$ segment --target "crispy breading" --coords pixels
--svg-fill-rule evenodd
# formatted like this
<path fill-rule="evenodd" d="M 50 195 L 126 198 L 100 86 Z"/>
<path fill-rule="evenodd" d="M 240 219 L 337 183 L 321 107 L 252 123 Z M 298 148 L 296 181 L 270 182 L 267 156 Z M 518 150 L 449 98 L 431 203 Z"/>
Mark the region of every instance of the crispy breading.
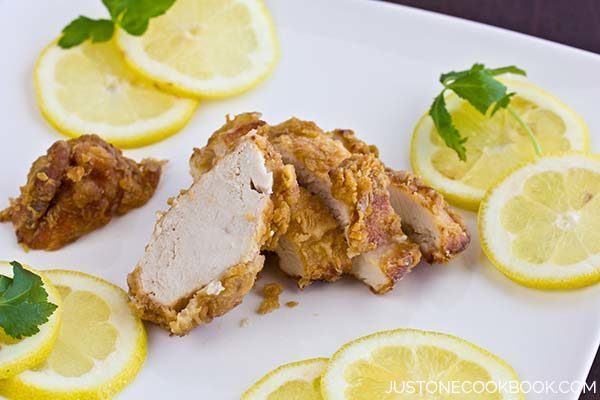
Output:
<path fill-rule="evenodd" d="M 278 283 L 269 283 L 264 286 L 262 292 L 263 299 L 257 310 L 257 313 L 264 315 L 272 312 L 280 308 L 280 302 L 279 298 L 283 290 L 283 286 Z"/>
<path fill-rule="evenodd" d="M 343 205 L 347 216 L 348 223 L 345 230 L 348 244 L 351 252 L 357 255 L 374 250 L 380 246 L 404 235 L 401 228 L 400 219 L 395 212 L 390 203 L 389 192 L 389 181 L 382 163 L 372 155 L 354 154 L 348 158 L 336 168 L 330 172 L 331 185 L 331 193 L 334 198 Z"/>
<path fill-rule="evenodd" d="M 394 288 L 395 283 L 403 278 L 419 263 L 421 256 L 418 245 L 417 245 L 403 238 L 398 241 L 394 241 L 383 245 L 372 251 L 357 256 L 352 259 L 352 274 L 362 281 L 367 282 L 373 292 L 377 294 L 383 294 Z"/>
<path fill-rule="evenodd" d="M 330 183 L 329 173 L 352 154 L 341 144 L 328 138 L 320 128 L 313 122 L 292 118 L 282 123 L 268 128 L 268 136 L 270 141 L 281 154 L 285 162 L 295 166 L 298 178 L 311 192 L 326 196 L 329 191 Z"/>
<path fill-rule="evenodd" d="M 265 125 L 265 122 L 260 119 L 261 113 L 250 112 L 237 115 L 232 118 L 228 114 L 226 117 L 226 122 L 223 126 L 213 133 L 204 147 L 200 148 L 194 148 L 189 161 L 191 175 L 196 179 L 211 168 L 217 160 L 223 157 L 238 141 L 242 137 L 261 126 Z"/>
<path fill-rule="evenodd" d="M 379 152 L 378 148 L 374 145 L 370 145 L 363 141 L 357 138 L 356 134 L 353 130 L 345 129 L 336 129 L 327 133 L 327 135 L 341 142 L 345 148 L 353 154 L 362 154 L 366 155 L 371 154 L 375 156 L 375 157 L 379 157 Z"/>
<path fill-rule="evenodd" d="M 345 273 L 350 272 L 351 264 L 343 232 L 321 199 L 304 188 L 300 188 L 300 194 L 298 202 L 292 207 L 291 213 L 292 217 L 286 234 L 281 237 L 276 252 L 279 257 L 279 266 L 287 274 L 297 279 L 298 287 L 303 288 L 315 281 L 334 281 L 338 279 Z"/>
<path fill-rule="evenodd" d="M 90 232 L 109 223 L 113 216 L 122 215 L 134 208 L 144 205 L 153 195 L 160 179 L 162 162 L 150 159 L 138 163 L 123 156 L 120 150 L 109 144 L 96 135 L 86 135 L 67 141 L 57 141 L 50 147 L 45 155 L 38 158 L 33 164 L 29 172 L 26 185 L 22 187 L 20 197 L 11 201 L 11 206 L 0 213 L 0 221 L 12 221 L 19 242 L 33 249 L 56 250 Z"/>
<path fill-rule="evenodd" d="M 408 172 L 386 169 L 391 182 L 390 191 L 392 205 L 398 214 L 402 216 L 402 225 L 409 238 L 419 245 L 424 258 L 428 263 L 442 263 L 447 262 L 466 248 L 470 242 L 470 235 L 461 216 L 451 209 L 441 194 L 423 183 L 419 178 Z"/>

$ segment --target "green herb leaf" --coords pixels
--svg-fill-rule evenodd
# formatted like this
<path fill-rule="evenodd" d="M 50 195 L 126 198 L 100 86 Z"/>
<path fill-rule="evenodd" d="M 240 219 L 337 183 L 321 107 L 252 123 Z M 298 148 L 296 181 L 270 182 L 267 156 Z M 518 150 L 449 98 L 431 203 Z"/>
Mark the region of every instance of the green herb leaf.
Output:
<path fill-rule="evenodd" d="M 503 67 L 489 70 L 490 73 L 495 76 L 508 73 L 525 76 L 527 75 L 525 71 L 515 66 L 505 66 L 507 67 Z"/>
<path fill-rule="evenodd" d="M 39 326 L 47 322 L 49 317 L 53 314 L 57 306 L 47 301 L 48 295 L 43 286 L 43 282 L 39 276 L 23 268 L 20 263 L 14 261 L 10 263 L 13 267 L 13 278 L 2 276 L 0 280 L 0 327 L 10 336 L 17 339 L 34 335 L 39 332 Z"/>
<path fill-rule="evenodd" d="M 507 108 L 509 106 L 511 99 L 516 93 L 512 92 L 513 93 L 507 93 L 494 104 L 494 107 L 491 113 L 491 117 L 492 116 L 499 110 L 503 108 Z"/>
<path fill-rule="evenodd" d="M 62 35 L 58 43 L 60 47 L 67 49 L 78 45 L 89 39 L 93 42 L 104 42 L 109 40 L 112 38 L 114 31 L 114 25 L 111 20 L 103 19 L 95 20 L 84 16 L 80 16 L 64 28 L 62 32 Z"/>
<path fill-rule="evenodd" d="M 507 73 L 526 75 L 525 71 L 515 66 L 509 66 L 493 69 L 488 69 L 482 64 L 476 63 L 470 69 L 462 71 L 451 71 L 440 76 L 440 81 L 444 86 L 442 93 L 434 101 L 429 112 L 439 134 L 444 140 L 447 146 L 455 150 L 461 160 L 466 161 L 466 149 L 464 145 L 466 138 L 462 138 L 452 122 L 451 116 L 446 107 L 444 96 L 445 90 L 450 90 L 469 103 L 482 114 L 486 115 L 492 106 L 491 116 L 499 110 L 508 108 L 512 97 L 516 93 L 507 93 L 507 87 L 494 77 Z M 531 135 L 537 150 L 539 146 L 535 142 L 535 138 Z"/>
<path fill-rule="evenodd" d="M 83 16 L 78 17 L 63 29 L 61 38 L 58 43 L 60 47 L 67 49 L 78 45 L 89 39 L 93 42 L 104 42 L 109 40 L 113 37 L 116 23 L 129 33 L 136 36 L 142 35 L 148 28 L 150 19 L 162 15 L 174 4 L 176 0 L 102 0 L 104 4 L 110 13 L 111 19 L 93 19 Z"/>
<path fill-rule="evenodd" d="M 436 97 L 430 109 L 429 114 L 433 120 L 439 135 L 442 137 L 447 146 L 455 150 L 461 160 L 466 160 L 466 149 L 464 145 L 468 138 L 462 138 L 452 121 L 451 116 L 447 110 L 443 91 L 441 94 Z"/>
<path fill-rule="evenodd" d="M 2 275 L 0 275 L 0 295 L 6 291 L 6 290 L 12 282 L 12 279 Z"/>
<path fill-rule="evenodd" d="M 446 88 L 454 91 L 457 95 L 466 100 L 477 109 L 480 113 L 485 114 L 490 107 L 505 96 L 507 90 L 506 86 L 494 78 L 494 76 L 480 64 L 475 64 L 471 69 L 464 74 L 452 80 L 452 82 L 445 84 Z"/>
<path fill-rule="evenodd" d="M 174 4 L 175 0 L 103 0 L 104 4 L 110 12 L 112 19 L 131 35 L 140 36 L 148 29 L 149 19 L 162 15 Z"/>

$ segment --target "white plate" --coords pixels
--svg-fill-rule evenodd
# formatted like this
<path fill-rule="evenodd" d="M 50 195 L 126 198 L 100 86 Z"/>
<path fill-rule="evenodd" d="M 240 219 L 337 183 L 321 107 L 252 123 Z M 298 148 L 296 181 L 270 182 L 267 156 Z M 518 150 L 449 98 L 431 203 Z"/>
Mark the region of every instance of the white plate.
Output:
<path fill-rule="evenodd" d="M 150 203 L 57 252 L 24 251 L 17 245 L 10 225 L 1 224 L 0 258 L 21 260 L 39 268 L 72 268 L 96 274 L 125 287 L 125 278 L 142 253 L 153 227 L 155 210 L 164 209 L 167 198 L 191 183 L 186 162 L 193 146 L 202 146 L 211 132 L 222 123 L 225 114 L 260 109 L 268 121 L 278 122 L 293 115 L 318 121 L 324 128 L 353 127 L 363 138 L 381 147 L 383 160 L 393 167 L 408 168 L 409 139 L 414 125 L 439 90 L 438 77 L 441 72 L 469 66 L 476 61 L 495 66 L 515 64 L 527 70 L 532 80 L 555 94 L 581 113 L 591 128 L 593 148 L 599 150 L 600 56 L 510 32 L 376 1 L 342 0 L 268 0 L 277 24 L 283 55 L 273 77 L 253 92 L 230 100 L 203 104 L 187 129 L 164 142 L 126 154 L 136 158 L 150 155 L 170 159 L 164 178 Z M 119 398 L 130 399 L 196 398 L 233 399 L 272 367 L 295 360 L 330 355 L 343 342 L 378 330 L 406 327 L 436 330 L 461 336 L 496 353 L 514 366 L 523 380 L 584 380 L 600 340 L 600 286 L 564 293 L 547 293 L 521 287 L 486 265 L 476 235 L 468 251 L 450 266 L 420 267 L 390 293 L 381 297 L 372 295 L 365 286 L 347 279 L 334 285 L 316 284 L 301 293 L 278 273 L 269 272 L 259 281 L 258 288 L 275 277 L 286 283 L 282 301 L 299 300 L 298 308 L 283 308 L 264 317 L 254 313 L 260 298 L 254 293 L 232 312 L 184 338 L 170 337 L 157 328 L 150 328 L 149 358 L 139 377 Z M 2 49 L 0 72 L 0 112 L 2 116 L 0 203 L 3 207 L 23 182 L 31 162 L 59 137 L 42 119 L 35 104 L 31 75 L 38 52 L 77 14 L 104 16 L 100 0 L 0 1 Z M 577 399 L 578 393 L 559 395 L 529 395 L 530 399 Z M 465 213 L 475 234 L 473 214 Z M 239 327 L 242 318 L 249 318 L 249 326 Z"/>

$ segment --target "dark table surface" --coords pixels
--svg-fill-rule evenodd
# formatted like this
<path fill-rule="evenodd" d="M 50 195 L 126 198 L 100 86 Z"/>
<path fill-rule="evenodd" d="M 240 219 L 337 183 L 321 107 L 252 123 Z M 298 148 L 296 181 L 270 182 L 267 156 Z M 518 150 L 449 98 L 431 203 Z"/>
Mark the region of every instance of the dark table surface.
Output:
<path fill-rule="evenodd" d="M 600 54 L 600 0 L 386 0 L 396 3 L 459 17 L 501 27 L 554 41 Z M 600 382 L 600 350 L 588 375 L 588 384 L 593 381 Z M 600 399 L 600 394 L 582 394 L 580 400 Z"/>

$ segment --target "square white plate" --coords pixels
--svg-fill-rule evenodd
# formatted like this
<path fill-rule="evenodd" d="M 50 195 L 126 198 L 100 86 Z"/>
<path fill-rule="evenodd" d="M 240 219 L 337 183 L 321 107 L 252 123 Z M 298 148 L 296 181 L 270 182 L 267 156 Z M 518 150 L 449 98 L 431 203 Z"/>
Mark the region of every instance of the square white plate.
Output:
<path fill-rule="evenodd" d="M 73 268 L 98 275 L 125 287 L 126 274 L 134 267 L 154 226 L 155 211 L 166 208 L 166 199 L 191 184 L 187 163 L 192 147 L 203 145 L 212 131 L 222 124 L 225 114 L 254 110 L 263 111 L 266 121 L 279 122 L 293 115 L 317 121 L 324 128 L 347 127 L 355 129 L 362 138 L 379 146 L 384 161 L 395 168 L 409 168 L 408 147 L 413 126 L 439 90 L 438 77 L 441 72 L 470 66 L 474 62 L 484 62 L 492 66 L 515 64 L 527 70 L 531 80 L 555 94 L 584 116 L 591 129 L 593 150 L 600 146 L 600 56 L 495 28 L 375 1 L 351 0 L 268 0 L 277 25 L 282 48 L 282 59 L 271 79 L 252 92 L 229 100 L 203 103 L 188 127 L 178 135 L 150 147 L 126 152 L 134 158 L 152 156 L 171 160 L 154 198 L 145 206 L 57 252 L 24 251 L 17 245 L 10 224 L 0 224 L 0 258 L 20 260 L 40 268 Z M 310 357 L 327 356 L 348 340 L 379 330 L 408 327 L 440 331 L 461 336 L 492 351 L 513 365 L 523 380 L 584 380 L 600 340 L 600 286 L 564 293 L 549 293 L 522 288 L 488 266 L 482 254 L 475 231 L 474 214 L 465 213 L 475 237 L 468 251 L 449 266 L 422 266 L 400 283 L 392 293 L 374 297 L 363 285 L 348 279 L 332 285 L 316 284 L 302 292 L 273 268 L 262 277 L 257 287 L 276 278 L 286 284 L 282 301 L 297 300 L 300 304 L 296 309 L 283 308 L 264 317 L 254 313 L 260 299 L 254 292 L 236 310 L 183 338 L 170 337 L 157 328 L 149 327 L 149 357 L 137 380 L 118 397 L 124 399 L 157 399 L 172 398 L 234 399 L 263 374 L 279 364 Z M 0 1 L 0 35 L 3 39 L 0 70 L 0 111 L 2 118 L 0 205 L 6 205 L 9 196 L 16 196 L 32 161 L 59 137 L 40 116 L 34 98 L 32 71 L 38 53 L 76 15 L 105 16 L 100 0 Z M 529 395 L 530 399 L 577 399 L 578 393 L 558 395 Z M 240 327 L 241 319 L 249 318 L 249 326 Z"/>

